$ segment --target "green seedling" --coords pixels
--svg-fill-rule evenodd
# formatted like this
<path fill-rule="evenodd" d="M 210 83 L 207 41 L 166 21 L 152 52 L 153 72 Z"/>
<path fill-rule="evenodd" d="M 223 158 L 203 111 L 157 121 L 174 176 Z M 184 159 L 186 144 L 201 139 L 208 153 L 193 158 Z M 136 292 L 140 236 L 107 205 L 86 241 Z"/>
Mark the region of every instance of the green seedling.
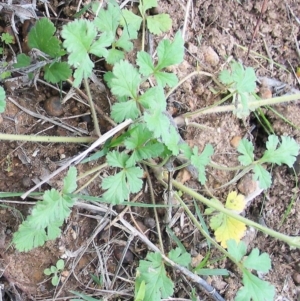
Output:
<path fill-rule="evenodd" d="M 48 276 L 52 275 L 51 278 L 51 282 L 53 286 L 57 286 L 59 283 L 60 273 L 63 271 L 64 267 L 64 261 L 61 259 L 59 259 L 56 263 L 56 265 L 49 268 L 47 268 L 44 270 L 44 274 Z"/>
<path fill-rule="evenodd" d="M 152 167 L 158 180 L 165 184 L 161 170 L 156 172 L 153 162 L 166 162 L 171 157 L 181 157 L 194 166 L 198 174 L 198 181 L 204 185 L 206 181 L 206 169 L 214 152 L 212 145 L 208 144 L 201 150 L 196 147 L 192 148 L 182 141 L 172 120 L 166 112 L 167 98 L 164 87 L 175 89 L 179 84 L 176 74 L 168 72 L 168 68 L 183 62 L 184 50 L 184 42 L 179 31 L 172 40 L 164 39 L 159 42 L 153 57 L 144 51 L 137 52 L 136 61 L 132 63 L 125 59 L 125 53 L 133 50 L 132 40 L 136 39 L 142 23 L 143 29 L 143 38 L 146 26 L 153 34 L 158 34 L 169 29 L 171 25 L 170 17 L 165 14 L 154 16 L 146 15 L 149 9 L 157 6 L 157 0 L 141 0 L 139 6 L 140 17 L 125 9 L 121 10 L 115 1 L 109 0 L 106 8 L 99 7 L 93 2 L 90 8 L 96 13 L 93 21 L 81 19 L 70 22 L 62 28 L 61 35 L 63 42 L 55 36 L 56 29 L 53 23 L 45 18 L 38 20 L 28 36 L 29 46 L 40 50 L 39 68 L 43 68 L 45 80 L 55 84 L 65 80 L 73 73 L 75 87 L 79 87 L 83 81 L 88 89 L 88 79 L 92 74 L 95 64 L 93 59 L 104 59 L 113 66 L 112 71 L 105 74 L 104 79 L 116 100 L 112 106 L 111 117 L 117 124 L 131 118 L 133 123 L 124 134 L 116 140 L 107 141 L 104 149 L 97 156 L 106 156 L 106 166 L 112 167 L 117 171 L 102 180 L 101 187 L 104 192 L 101 199 L 96 199 L 111 204 L 128 204 L 132 194 L 138 193 L 143 187 L 143 175 L 142 162 Z M 52 189 L 45 192 L 42 201 L 37 202 L 32 211 L 13 236 L 13 242 L 19 251 L 28 251 L 58 237 L 61 232 L 61 226 L 69 215 L 78 195 L 71 195 L 77 188 L 76 182 L 77 172 L 75 167 L 70 167 L 61 190 Z M 243 287 L 239 292 L 236 300 L 247 300 L 262 301 L 262 295 L 268 296 L 271 301 L 274 290 L 268 283 L 251 274 L 250 269 L 255 269 L 264 272 L 269 271 L 270 261 L 267 254 L 260 254 L 255 248 L 246 259 L 245 246 L 228 241 L 228 253 L 209 236 L 209 232 L 201 215 L 197 212 L 201 225 L 185 204 L 180 204 L 197 227 L 204 229 L 202 233 L 207 239 L 209 248 L 213 245 L 220 250 L 238 266 L 243 273 Z M 174 284 L 166 270 L 167 260 L 171 260 L 182 267 L 189 268 L 191 257 L 181 244 L 177 243 L 178 247 L 170 251 L 167 258 L 159 252 L 149 252 L 145 260 L 140 260 L 135 285 L 135 300 L 156 301 L 162 298 L 168 298 L 174 293 Z M 261 188 L 267 189 L 271 184 L 271 177 L 262 164 L 271 163 L 292 165 L 299 150 L 299 145 L 290 137 L 281 137 L 281 145 L 277 136 L 271 135 L 266 145 L 267 150 L 260 159 L 254 160 L 254 147 L 248 140 L 242 140 L 238 148 L 240 162 L 247 170 L 254 169 L 254 178 L 259 181 Z M 249 115 L 250 111 L 255 109 L 258 101 L 253 99 L 256 77 L 253 68 L 246 68 L 240 63 L 232 62 L 230 71 L 225 70 L 220 73 L 220 80 L 232 94 L 234 106 L 233 110 L 241 119 Z M 222 220 L 226 222 L 230 218 L 252 226 L 294 246 L 299 246 L 299 238 L 295 237 L 291 238 L 261 226 L 224 207 L 221 203 L 208 200 L 185 186 L 172 181 L 174 187 L 194 197 L 206 205 L 222 213 Z M 58 261 L 57 265 L 45 270 L 45 274 L 52 275 L 52 285 L 58 285 L 59 275 L 63 268 L 63 262 Z M 208 258 L 192 272 L 203 274 L 218 274 L 225 275 L 227 271 L 222 269 L 209 271 L 204 269 Z M 19 54 L 14 68 L 24 68 L 31 67 L 31 58 L 23 54 Z M 0 113 L 5 109 L 5 91 L 0 86 Z M 97 300 L 80 293 L 72 292 L 83 300 Z M 143 89 L 144 83 L 149 80 L 154 84 L 149 88 Z M 254 264 L 263 260 L 268 263 L 259 267 Z M 213 109 L 225 110 L 223 105 Z M 63 56 L 67 56 L 67 61 L 62 62 Z M 287 100 L 287 96 L 276 101 Z M 100 285 L 100 279 L 93 278 Z M 96 156 L 85 159 L 93 160 Z"/>
<path fill-rule="evenodd" d="M 246 244 L 242 241 L 238 244 L 233 240 L 227 241 L 228 249 L 229 254 L 233 257 L 241 270 L 243 274 L 243 279 L 242 281 L 244 286 L 239 290 L 236 296 L 235 301 L 260 301 L 273 300 L 275 295 L 275 287 L 271 285 L 267 282 L 263 280 L 252 274 L 252 269 L 262 273 L 267 273 L 271 268 L 271 261 L 269 255 L 266 253 L 259 254 L 259 250 L 257 248 L 253 249 L 247 257 L 246 256 L 247 248 Z"/>
<path fill-rule="evenodd" d="M 239 118 L 243 118 L 249 115 L 251 109 L 248 104 L 251 101 L 256 100 L 252 94 L 255 90 L 256 86 L 256 76 L 253 68 L 249 67 L 244 69 L 243 64 L 233 61 L 230 66 L 232 71 L 224 70 L 220 73 L 219 78 L 222 83 L 226 85 L 233 96 L 233 102 L 237 108 L 233 111 Z M 241 108 L 238 109 L 238 105 L 241 105 Z"/>
<path fill-rule="evenodd" d="M 42 201 L 38 201 L 33 208 L 32 212 L 19 227 L 18 231 L 13 234 L 13 242 L 19 251 L 28 251 L 36 247 L 41 246 L 48 240 L 52 240 L 56 238 L 60 235 L 61 231 L 60 227 L 63 225 L 65 219 L 70 215 L 72 207 L 76 201 L 76 197 L 70 197 L 69 194 L 75 191 L 77 187 L 76 181 L 77 171 L 75 167 L 71 167 L 68 172 L 64 180 L 63 188 L 61 192 L 53 188 L 44 193 Z"/>
<path fill-rule="evenodd" d="M 269 188 L 272 183 L 272 179 L 270 174 L 263 166 L 263 164 L 268 163 L 274 163 L 278 165 L 287 164 L 291 169 L 293 165 L 299 152 L 300 147 L 298 143 L 292 138 L 285 136 L 281 136 L 281 143 L 279 143 L 279 138 L 275 135 L 270 135 L 266 144 L 267 149 L 259 160 L 254 160 L 254 147 L 252 143 L 246 139 L 242 139 L 239 144 L 237 149 L 241 154 L 238 158 L 242 165 L 247 166 L 252 166 L 254 173 L 253 179 L 259 181 L 260 188 L 265 189 Z"/>
<path fill-rule="evenodd" d="M 7 45 L 10 44 L 12 44 L 14 40 L 14 38 L 11 34 L 7 33 L 2 33 L 1 37 L 1 41 Z"/>
<path fill-rule="evenodd" d="M 103 285 L 103 278 L 102 276 L 98 276 L 93 274 L 91 274 L 91 277 L 94 282 L 100 287 L 104 286 Z"/>
<path fill-rule="evenodd" d="M 100 299 L 96 299 L 92 297 L 85 295 L 85 294 L 74 291 L 70 291 L 70 292 L 79 297 L 80 297 L 80 299 L 76 299 L 78 298 L 74 299 L 72 297 L 71 301 L 83 301 L 81 300 L 90 301 L 100 301 Z"/>

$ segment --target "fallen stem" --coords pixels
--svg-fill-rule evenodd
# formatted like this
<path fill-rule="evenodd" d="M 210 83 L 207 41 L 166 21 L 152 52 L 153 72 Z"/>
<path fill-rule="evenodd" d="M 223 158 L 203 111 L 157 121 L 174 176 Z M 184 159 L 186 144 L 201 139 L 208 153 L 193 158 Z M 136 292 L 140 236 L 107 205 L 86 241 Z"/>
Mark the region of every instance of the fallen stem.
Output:
<path fill-rule="evenodd" d="M 19 141 L 34 142 L 38 142 L 59 143 L 89 143 L 93 142 L 98 138 L 92 137 L 66 137 L 62 136 L 58 137 L 54 136 L 37 136 L 29 135 L 9 134 L 4 134 L 0 133 L 0 140 L 13 141 Z"/>
<path fill-rule="evenodd" d="M 217 113 L 228 112 L 240 109 L 243 106 L 239 105 L 238 106 L 232 105 L 226 105 L 224 106 L 219 106 L 211 108 L 203 109 L 202 109 L 196 113 L 198 114 L 192 113 L 190 112 L 179 116 L 173 119 L 177 125 L 185 125 L 181 122 L 187 118 L 194 119 L 202 115 Z M 291 95 L 287 95 L 279 97 L 269 99 L 265 99 L 252 101 L 248 103 L 248 107 L 253 110 L 260 107 L 264 106 L 273 105 L 285 102 L 295 101 L 300 99 L 300 94 L 293 94 Z"/>
<path fill-rule="evenodd" d="M 230 210 L 225 208 L 221 205 L 211 201 L 208 199 L 189 188 L 179 182 L 173 179 L 172 181 L 173 186 L 183 192 L 188 194 L 209 207 L 213 208 L 239 221 L 251 227 L 253 227 L 262 232 L 282 241 L 286 242 L 289 246 L 294 247 L 300 248 L 300 237 L 298 236 L 293 237 L 283 234 L 271 229 L 261 225 L 253 221 L 243 217 L 237 214 Z"/>

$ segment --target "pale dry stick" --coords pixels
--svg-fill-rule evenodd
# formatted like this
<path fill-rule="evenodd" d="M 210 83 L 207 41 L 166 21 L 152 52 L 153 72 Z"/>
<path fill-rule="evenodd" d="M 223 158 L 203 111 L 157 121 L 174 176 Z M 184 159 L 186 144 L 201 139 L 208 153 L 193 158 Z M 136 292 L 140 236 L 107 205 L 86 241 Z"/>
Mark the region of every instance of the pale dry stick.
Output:
<path fill-rule="evenodd" d="M 298 24 L 300 25 L 300 20 L 295 14 L 285 0 L 286 7 L 287 6 L 289 8 L 290 12 L 295 19 Z"/>
<path fill-rule="evenodd" d="M 298 41 L 295 35 L 296 34 L 293 34 L 294 40 L 295 41 L 296 49 L 299 59 L 300 59 L 300 49 L 298 43 Z"/>
<path fill-rule="evenodd" d="M 65 280 L 58 291 L 55 296 L 55 299 L 60 295 L 67 281 L 72 274 L 73 274 L 76 280 L 80 283 L 80 282 L 77 278 L 76 273 L 75 275 L 74 270 L 77 265 L 88 247 L 101 230 L 102 231 L 109 222 L 109 221 L 106 216 L 104 216 L 99 224 L 94 231 L 94 232 L 91 236 L 86 243 L 86 246 L 83 246 L 79 248 L 79 251 L 80 255 L 78 255 L 74 263 L 73 264 L 72 269 L 68 276 L 67 276 Z M 107 216 L 108 212 L 108 210 L 106 213 Z"/>
<path fill-rule="evenodd" d="M 18 201 L 9 200 L 5 200 L 0 198 L 0 203 L 16 204 L 29 205 L 35 205 L 36 203 L 37 202 Z M 1 193 L 0 196 L 1 198 Z"/>
<path fill-rule="evenodd" d="M 188 0 L 188 1 L 185 12 L 185 16 L 182 32 L 182 36 L 184 42 L 185 40 L 185 35 L 187 27 L 187 25 L 189 18 L 190 9 L 192 1 L 193 0 Z"/>
<path fill-rule="evenodd" d="M 263 41 L 265 48 L 265 49 L 269 58 L 271 73 L 273 70 L 274 66 L 274 62 L 271 55 L 269 48 L 265 39 L 263 35 L 262 36 Z"/>
<path fill-rule="evenodd" d="M 113 136 L 120 131 L 128 126 L 132 123 L 132 119 L 128 119 L 103 135 L 90 146 L 90 147 L 80 154 L 69 160 L 68 162 L 52 173 L 39 183 L 22 195 L 21 198 L 24 199 L 33 191 L 38 188 L 43 184 L 47 182 L 62 171 L 68 167 L 73 163 L 76 165 L 77 164 L 90 152 L 102 144 L 106 142 L 109 138 Z"/>
<path fill-rule="evenodd" d="M 114 274 L 114 276 L 111 282 L 109 289 L 113 289 L 114 284 L 118 275 L 122 265 L 128 249 L 134 237 L 134 236 L 132 233 L 127 240 L 125 247 L 123 249 L 122 255 L 119 261 L 118 265 Z"/>
<path fill-rule="evenodd" d="M 65 95 L 65 98 L 70 93 L 71 89 L 70 88 L 69 92 L 66 92 L 47 82 L 43 80 L 39 79 L 36 80 L 36 81 L 41 83 L 55 90 L 64 95 Z M 78 101 L 84 105 L 88 106 L 88 104 L 87 104 L 83 101 L 81 99 L 73 97 L 76 95 L 75 93 L 71 96 L 77 101 Z M 67 101 L 63 99 L 62 102 L 63 103 L 64 103 Z M 70 98 L 69 96 L 68 99 Z M 73 90 L 73 87 L 72 88 Z"/>
<path fill-rule="evenodd" d="M 33 112 L 27 109 L 22 106 L 16 101 L 13 98 L 9 97 L 8 98 L 9 102 L 10 101 L 16 106 L 26 113 L 31 116 L 51 123 L 66 129 L 74 133 L 79 133 L 87 135 L 88 133 L 88 132 L 82 129 L 78 129 L 53 120 L 40 114 Z"/>
<path fill-rule="evenodd" d="M 188 270 L 188 269 L 177 264 L 168 258 L 166 255 L 162 254 L 158 247 L 153 244 L 144 234 L 139 232 L 129 223 L 122 217 L 120 217 L 120 221 L 127 230 L 127 231 L 135 236 L 139 237 L 141 241 L 143 241 L 152 251 L 160 253 L 163 259 L 175 269 L 179 270 L 182 273 L 188 278 L 192 281 L 199 285 L 207 293 L 215 300 L 218 301 L 225 301 L 219 294 L 216 290 L 215 288 L 210 285 L 203 279 L 197 275 Z"/>
<path fill-rule="evenodd" d="M 82 0 L 79 0 L 76 10 L 77 14 L 80 10 L 80 7 L 82 3 Z"/>
<path fill-rule="evenodd" d="M 90 143 L 95 141 L 96 139 L 92 137 L 70 137 L 50 136 L 36 136 L 30 135 L 10 134 L 4 134 L 0 133 L 0 140 L 13 141 L 35 142 L 60 143 Z"/>
<path fill-rule="evenodd" d="M 102 275 L 103 288 L 104 287 L 110 287 L 110 283 L 111 283 L 109 276 L 108 269 L 107 271 L 107 266 L 105 263 L 107 262 L 104 257 L 106 255 L 107 257 L 107 254 L 103 254 L 103 252 L 102 252 L 104 261 L 103 259 L 102 261 L 102 257 L 99 248 L 100 247 L 96 245 L 94 240 L 93 239 L 94 250 L 95 248 L 98 257 L 97 270 L 98 273 L 100 269 L 100 275 Z"/>

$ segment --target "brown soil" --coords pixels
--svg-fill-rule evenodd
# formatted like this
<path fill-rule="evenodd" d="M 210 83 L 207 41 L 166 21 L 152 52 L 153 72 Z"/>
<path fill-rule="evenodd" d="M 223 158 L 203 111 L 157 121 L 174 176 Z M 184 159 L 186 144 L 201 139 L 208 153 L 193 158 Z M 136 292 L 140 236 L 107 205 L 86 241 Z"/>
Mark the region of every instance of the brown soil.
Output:
<path fill-rule="evenodd" d="M 115 211 L 122 212 L 123 207 L 119 206 L 111 211 L 104 204 L 90 209 L 83 205 L 82 200 L 73 209 L 71 216 L 64 225 L 61 237 L 27 253 L 17 252 L 11 244 L 12 235 L 22 221 L 20 213 L 26 217 L 30 212 L 32 199 L 14 198 L 15 204 L 9 198 L 2 198 L 3 207 L 0 211 L 0 251 L 2 276 L 1 281 L 4 285 L 5 300 L 51 300 L 71 296 L 70 289 L 110 300 L 133 300 L 133 285 L 138 261 L 146 256 L 147 247 L 136 238 L 132 241 L 115 282 L 111 283 L 129 236 L 118 226 L 106 227 L 109 220 L 113 220 Z M 298 0 L 269 0 L 267 10 L 263 13 L 261 23 L 252 43 L 250 55 L 246 60 L 247 48 L 251 42 L 260 13 L 263 1 L 205 0 L 192 2 L 185 34 L 185 61 L 174 69 L 180 80 L 197 68 L 216 74 L 226 66 L 231 57 L 254 69 L 257 76 L 277 80 L 286 84 L 283 94 L 289 92 L 291 88 L 300 89 L 299 82 L 293 72 L 300 64 L 300 57 L 295 43 L 299 45 L 300 25 L 295 16 L 300 17 L 300 8 Z M 74 98 L 68 99 L 62 108 L 62 116 L 53 118 L 45 108 L 45 101 L 60 93 L 37 80 L 36 85 L 19 85 L 14 89 L 6 80 L 5 85 L 8 96 L 24 108 L 72 127 L 74 132 L 30 115 L 7 99 L 7 107 L 0 119 L 0 133 L 59 136 L 92 135 L 93 127 L 89 117 L 79 116 L 89 111 L 84 99 L 81 103 Z M 87 145 L 0 141 L 0 192 L 25 192 L 58 168 L 68 159 L 85 149 Z M 263 152 L 267 135 L 253 116 L 242 121 L 229 112 L 202 116 L 194 121 L 202 125 L 201 129 L 190 126 L 182 129 L 182 136 L 191 145 L 198 146 L 201 151 L 207 143 L 211 143 L 216 151 L 212 161 L 229 166 L 238 166 L 237 152 L 230 142 L 235 137 L 247 137 L 252 139 L 258 156 Z M 299 192 L 293 175 L 285 165 L 272 169 L 273 186 L 252 201 L 245 214 L 247 218 L 262 222 L 270 228 L 292 236 L 299 236 L 300 222 Z M 276 286 L 276 300 L 299 300 L 300 278 L 299 249 L 291 249 L 284 243 L 249 229 L 245 238 L 249 244 L 248 250 L 256 247 L 270 255 L 273 269 L 263 278 Z M 183 83 L 168 100 L 169 110 L 174 117 L 188 111 L 192 111 L 211 105 L 219 99 L 214 96 L 211 88 L 216 88 L 210 78 L 203 76 L 195 76 Z M 185 215 L 180 213 L 181 217 L 177 220 L 172 229 L 195 259 L 204 257 L 207 250 L 203 239 Z M 239 272 L 227 259 L 212 264 L 210 268 L 226 268 L 231 272 L 229 277 L 209 277 L 205 280 L 215 287 L 226 300 L 233 300 L 237 290 L 242 284 Z M 210 192 L 223 201 L 230 190 L 237 190 L 237 184 L 220 188 L 234 177 L 234 173 L 230 173 L 209 169 L 206 184 Z M 186 1 L 172 1 L 159 1 L 159 11 L 169 13 L 173 21 L 172 29 L 167 36 L 172 37 L 185 23 Z M 131 224 L 133 215 L 139 227 L 148 230 L 148 236 L 154 243 L 158 243 L 156 231 L 153 227 L 152 211 L 133 207 L 123 215 Z M 286 123 L 271 111 L 264 109 L 277 135 L 290 135 L 300 144 L 300 132 Z M 43 274 L 44 269 L 55 264 L 58 258 L 64 258 L 66 263 L 62 281 L 57 288 L 52 286 L 49 278 Z M 300 124 L 300 108 L 298 102 L 273 107 L 299 128 Z M 69 4 L 59 5 L 58 1 L 49 1 L 52 7 L 62 19 L 68 19 L 76 9 L 79 1 L 73 1 Z M 170 275 L 176 282 L 175 297 L 190 299 L 190 284 L 174 273 Z M 107 170 L 95 179 L 82 192 L 97 197 L 102 193 L 99 185 L 101 178 L 111 171 Z M 180 173 L 177 177 L 183 176 L 185 184 L 209 197 L 203 187 L 194 179 Z M 99 93 L 92 83 L 94 99 L 98 96 L 97 104 L 104 112 L 109 113 L 110 104 L 106 97 L 98 97 Z M 61 188 L 64 172 L 41 186 L 40 192 L 52 187 Z M 257 84 L 261 94 L 266 89 L 277 95 L 267 80 Z M 80 175 L 102 161 L 77 166 Z M 100 125 L 104 132 L 113 127 L 99 115 Z M 91 275 L 105 275 L 100 285 L 91 280 Z M 160 197 L 164 188 L 154 183 L 155 194 Z M 146 192 L 137 200 L 150 203 L 149 196 Z M 212 250 L 211 261 L 220 257 L 220 253 Z M 291 210 L 282 224 L 286 210 L 293 200 Z M 203 292 L 197 290 L 198 297 L 209 299 Z M 251 180 L 245 179 L 244 187 L 251 185 Z M 66 84 L 62 89 L 67 92 L 71 89 Z M 87 183 L 85 179 L 78 183 L 79 187 Z M 39 5 L 40 12 L 44 12 L 44 5 Z M 190 199 L 186 199 L 187 204 L 193 205 Z M 252 125 L 256 128 L 249 132 Z"/>

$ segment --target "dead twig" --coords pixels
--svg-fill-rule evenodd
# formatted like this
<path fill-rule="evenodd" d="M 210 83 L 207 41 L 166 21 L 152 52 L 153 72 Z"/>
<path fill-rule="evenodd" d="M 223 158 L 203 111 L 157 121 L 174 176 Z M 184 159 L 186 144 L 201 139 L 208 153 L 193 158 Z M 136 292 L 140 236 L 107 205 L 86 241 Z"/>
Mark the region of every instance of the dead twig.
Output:
<path fill-rule="evenodd" d="M 79 128 L 75 128 L 71 126 L 68 126 L 64 124 L 53 120 L 54 119 L 49 118 L 37 113 L 31 111 L 22 106 L 16 101 L 13 98 L 9 97 L 8 98 L 9 102 L 10 101 L 16 106 L 29 115 L 36 118 L 41 119 L 50 123 L 54 124 L 58 126 L 66 129 L 77 134 L 79 133 L 87 135 L 88 133 L 87 131 Z"/>
<path fill-rule="evenodd" d="M 260 14 L 255 27 L 248 49 L 245 59 L 246 62 L 249 56 L 250 52 L 250 51 L 252 47 L 254 39 L 257 34 L 258 30 L 262 20 L 262 17 L 265 12 L 267 8 L 268 0 L 264 0 L 262 6 Z"/>
<path fill-rule="evenodd" d="M 162 254 L 158 248 L 142 233 L 138 232 L 134 227 L 121 217 L 120 220 L 124 227 L 128 229 L 130 233 L 131 233 L 135 236 L 138 236 L 152 251 L 161 253 L 162 258 L 175 269 L 178 270 L 193 282 L 200 286 L 207 294 L 211 296 L 214 300 L 219 301 L 225 301 L 216 290 L 215 288 L 210 285 L 203 279 L 197 275 L 188 270 L 188 269 L 177 264 L 168 258 L 166 255 Z"/>
<path fill-rule="evenodd" d="M 33 191 L 38 188 L 43 184 L 47 182 L 62 171 L 69 167 L 72 163 L 77 164 L 82 160 L 83 160 L 86 155 L 99 146 L 104 143 L 111 137 L 132 123 L 132 119 L 128 119 L 103 135 L 90 146 L 90 147 L 80 154 L 71 159 L 66 163 L 51 174 L 39 183 L 22 195 L 21 198 L 24 199 Z"/>

